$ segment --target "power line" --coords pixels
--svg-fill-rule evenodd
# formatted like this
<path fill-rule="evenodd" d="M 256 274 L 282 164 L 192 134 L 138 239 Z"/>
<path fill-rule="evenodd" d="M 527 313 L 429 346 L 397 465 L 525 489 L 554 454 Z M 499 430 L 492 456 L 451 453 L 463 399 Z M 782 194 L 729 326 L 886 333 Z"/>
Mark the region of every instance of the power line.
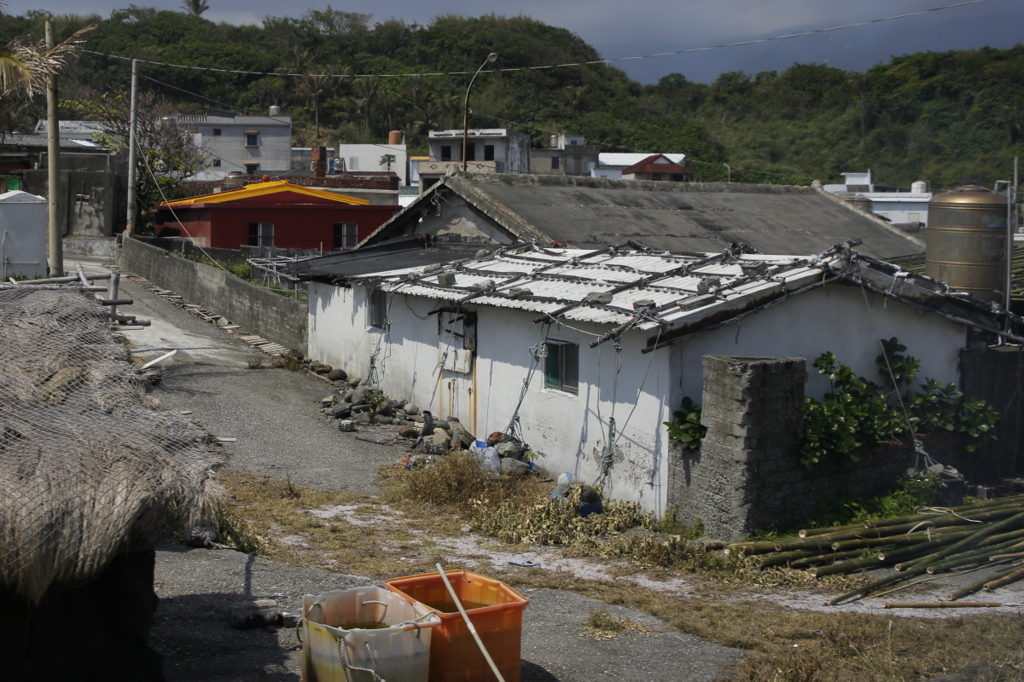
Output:
<path fill-rule="evenodd" d="M 779 36 L 659 53 L 626 57 L 559 64 L 486 70 L 481 73 L 505 73 L 563 68 L 615 63 L 670 56 L 742 46 L 826 33 L 874 24 L 908 18 L 980 3 L 986 0 L 968 0 L 959 3 L 881 18 Z M 157 66 L 241 75 L 290 77 L 301 78 L 311 74 L 245 71 L 177 64 L 140 59 L 140 63 L 149 64 Z M 340 79 L 353 78 L 417 78 L 472 75 L 475 71 L 452 71 L 446 72 L 405 73 L 397 74 L 315 74 Z M 100 56 L 132 62 L 132 58 L 84 49 L 80 51 Z"/>

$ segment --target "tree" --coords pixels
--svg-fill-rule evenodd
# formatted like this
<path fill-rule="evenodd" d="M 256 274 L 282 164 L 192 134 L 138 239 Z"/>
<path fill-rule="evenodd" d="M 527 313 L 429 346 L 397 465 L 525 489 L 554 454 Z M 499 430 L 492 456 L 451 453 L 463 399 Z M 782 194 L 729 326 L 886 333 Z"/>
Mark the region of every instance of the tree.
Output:
<path fill-rule="evenodd" d="M 0 50 L 0 111 L 5 118 L 9 116 L 14 104 L 20 100 L 31 98 L 43 85 L 49 76 L 58 74 L 66 66 L 68 58 L 84 40 L 83 35 L 92 28 L 88 27 L 77 32 L 68 39 L 49 49 L 43 41 L 29 42 L 16 39 Z"/>
<path fill-rule="evenodd" d="M 177 123 L 171 115 L 173 110 L 171 104 L 161 95 L 143 91 L 138 96 L 136 138 L 138 156 L 140 163 L 136 187 L 136 201 L 140 218 L 140 229 L 144 231 L 150 218 L 148 212 L 163 201 L 178 198 L 183 194 L 183 184 L 208 166 L 204 151 L 194 144 L 194 133 Z M 116 151 L 128 148 L 130 125 L 130 95 L 122 92 L 106 93 L 93 100 L 64 103 L 78 115 L 104 123 L 107 130 L 96 138 L 98 143 Z"/>
<path fill-rule="evenodd" d="M 208 10 L 209 6 L 206 0 L 184 0 L 182 5 L 186 11 L 198 17 L 204 12 Z"/>
<path fill-rule="evenodd" d="M 389 173 L 392 165 L 396 163 L 397 159 L 395 154 L 384 154 L 380 159 L 379 166 L 386 166 L 386 169 Z"/>

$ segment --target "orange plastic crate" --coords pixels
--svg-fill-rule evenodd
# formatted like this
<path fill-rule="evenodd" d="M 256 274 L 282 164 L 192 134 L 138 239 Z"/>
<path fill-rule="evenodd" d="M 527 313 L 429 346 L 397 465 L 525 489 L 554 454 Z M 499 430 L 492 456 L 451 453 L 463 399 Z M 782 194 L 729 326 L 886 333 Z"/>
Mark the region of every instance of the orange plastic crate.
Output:
<path fill-rule="evenodd" d="M 386 588 L 438 612 L 442 623 L 432 631 L 429 682 L 491 682 L 495 677 L 454 604 L 439 574 L 433 573 L 393 579 L 385 581 Z M 521 635 L 523 612 L 530 601 L 502 582 L 466 571 L 446 571 L 447 576 L 490 655 L 506 682 L 520 682 Z"/>

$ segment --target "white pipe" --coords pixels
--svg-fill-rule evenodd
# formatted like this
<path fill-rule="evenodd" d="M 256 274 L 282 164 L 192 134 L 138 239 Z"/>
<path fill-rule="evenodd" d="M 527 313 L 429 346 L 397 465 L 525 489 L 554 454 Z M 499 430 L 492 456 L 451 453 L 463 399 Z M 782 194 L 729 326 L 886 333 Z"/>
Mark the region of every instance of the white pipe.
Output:
<path fill-rule="evenodd" d="M 495 676 L 499 682 L 506 682 L 489 654 L 467 614 L 462 604 L 450 583 L 440 563 L 435 564 L 438 572 L 454 602 L 459 612 L 466 624 L 469 631 L 473 637 Z"/>
<path fill-rule="evenodd" d="M 177 350 L 174 350 L 144 364 L 141 368 L 143 370 L 147 369 L 152 366 L 160 362 L 173 356 L 177 353 Z"/>

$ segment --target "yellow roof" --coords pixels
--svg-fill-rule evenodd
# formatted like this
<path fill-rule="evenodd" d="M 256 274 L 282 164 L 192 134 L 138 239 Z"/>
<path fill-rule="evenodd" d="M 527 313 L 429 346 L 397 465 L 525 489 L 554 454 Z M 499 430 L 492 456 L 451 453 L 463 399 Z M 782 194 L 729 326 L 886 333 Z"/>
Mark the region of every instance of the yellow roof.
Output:
<path fill-rule="evenodd" d="M 293 184 L 286 181 L 273 181 L 251 184 L 241 189 L 209 194 L 168 202 L 162 205 L 174 208 L 181 208 L 204 204 L 222 203 L 259 197 L 285 192 L 290 192 L 350 205 L 370 205 L 369 201 L 332 192 L 320 190 Z"/>

